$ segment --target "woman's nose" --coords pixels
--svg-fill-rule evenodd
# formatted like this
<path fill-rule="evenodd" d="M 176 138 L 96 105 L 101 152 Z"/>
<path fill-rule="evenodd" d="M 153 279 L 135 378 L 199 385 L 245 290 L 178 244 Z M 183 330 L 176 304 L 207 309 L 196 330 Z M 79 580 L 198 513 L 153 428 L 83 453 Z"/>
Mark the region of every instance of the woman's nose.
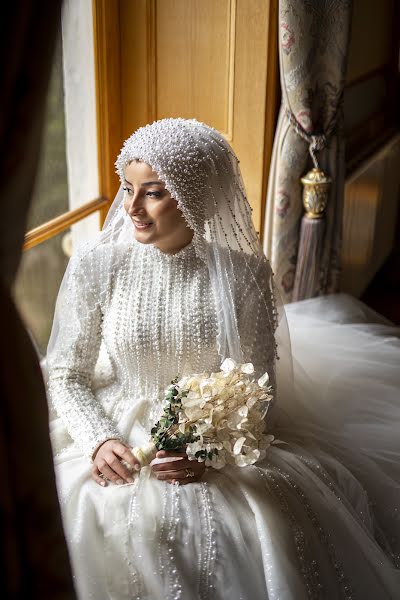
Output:
<path fill-rule="evenodd" d="M 140 194 L 136 193 L 131 196 L 128 196 L 127 211 L 130 216 L 131 216 L 143 209 L 143 200 Z"/>

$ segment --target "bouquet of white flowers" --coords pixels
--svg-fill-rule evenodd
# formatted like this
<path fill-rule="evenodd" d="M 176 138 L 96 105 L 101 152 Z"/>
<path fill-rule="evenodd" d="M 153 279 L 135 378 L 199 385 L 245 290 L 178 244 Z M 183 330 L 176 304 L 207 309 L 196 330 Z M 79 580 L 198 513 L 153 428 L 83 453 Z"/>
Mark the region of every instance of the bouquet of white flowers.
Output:
<path fill-rule="evenodd" d="M 158 450 L 186 450 L 188 458 L 192 460 L 205 461 L 205 465 L 220 469 L 226 464 L 241 466 L 252 464 L 264 457 L 267 449 L 274 440 L 274 436 L 265 434 L 265 417 L 272 398 L 272 388 L 268 385 L 269 379 L 267 372 L 256 382 L 251 376 L 255 373 L 252 363 L 237 364 L 231 359 L 226 359 L 221 366 L 221 372 L 195 374 L 173 381 L 166 392 L 166 404 L 162 416 L 151 430 L 152 441 L 145 446 L 133 448 L 132 452 L 144 467 L 154 459 Z"/>

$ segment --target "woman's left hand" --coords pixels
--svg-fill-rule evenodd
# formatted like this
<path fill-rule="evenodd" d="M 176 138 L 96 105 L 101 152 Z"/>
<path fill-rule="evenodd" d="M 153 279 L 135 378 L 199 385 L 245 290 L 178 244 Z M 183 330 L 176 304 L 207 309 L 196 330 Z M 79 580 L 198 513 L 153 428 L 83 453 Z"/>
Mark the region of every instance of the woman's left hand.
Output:
<path fill-rule="evenodd" d="M 181 485 L 194 482 L 199 481 L 205 472 L 205 463 L 194 460 L 190 461 L 187 457 L 186 452 L 182 451 L 168 451 L 162 450 L 157 452 L 156 458 L 179 457 L 180 460 L 165 461 L 151 465 L 153 472 L 158 479 L 170 483 L 177 483 Z"/>

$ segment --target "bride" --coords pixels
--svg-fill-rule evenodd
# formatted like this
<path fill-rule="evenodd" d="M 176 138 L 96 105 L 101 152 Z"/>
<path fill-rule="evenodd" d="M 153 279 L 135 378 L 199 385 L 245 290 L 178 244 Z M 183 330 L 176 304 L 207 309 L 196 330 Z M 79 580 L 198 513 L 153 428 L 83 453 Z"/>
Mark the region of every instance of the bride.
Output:
<path fill-rule="evenodd" d="M 49 389 L 54 411 L 51 428 L 60 501 L 78 594 L 81 599 L 177 599 L 286 600 L 354 598 L 380 600 L 399 598 L 400 479 L 398 426 L 399 346 L 396 330 L 359 302 L 341 294 L 281 307 L 278 301 L 272 273 L 255 232 L 236 156 L 222 136 L 215 130 L 195 120 L 164 119 L 139 129 L 125 143 L 115 164 L 122 184 L 101 233 L 72 257 L 59 293 L 48 353 Z M 150 466 L 133 475 L 140 467 L 130 449 L 148 442 L 150 429 L 161 413 L 165 388 L 174 377 L 218 369 L 226 356 L 240 362 L 252 362 L 258 375 L 268 371 L 274 390 L 274 402 L 265 420 L 277 440 L 260 463 L 241 468 L 228 465 L 218 472 L 177 452 L 160 452 Z"/>

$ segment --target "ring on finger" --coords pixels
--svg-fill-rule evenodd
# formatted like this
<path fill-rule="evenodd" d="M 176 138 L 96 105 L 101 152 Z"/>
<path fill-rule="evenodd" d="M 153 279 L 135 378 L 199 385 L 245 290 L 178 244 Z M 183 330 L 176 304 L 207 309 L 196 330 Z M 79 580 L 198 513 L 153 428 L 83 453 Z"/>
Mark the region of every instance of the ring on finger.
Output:
<path fill-rule="evenodd" d="M 185 471 L 185 478 L 194 477 L 195 475 L 194 471 L 190 468 L 186 468 Z"/>
<path fill-rule="evenodd" d="M 103 473 L 99 473 L 99 477 L 104 480 L 107 480 L 107 478 Z"/>

